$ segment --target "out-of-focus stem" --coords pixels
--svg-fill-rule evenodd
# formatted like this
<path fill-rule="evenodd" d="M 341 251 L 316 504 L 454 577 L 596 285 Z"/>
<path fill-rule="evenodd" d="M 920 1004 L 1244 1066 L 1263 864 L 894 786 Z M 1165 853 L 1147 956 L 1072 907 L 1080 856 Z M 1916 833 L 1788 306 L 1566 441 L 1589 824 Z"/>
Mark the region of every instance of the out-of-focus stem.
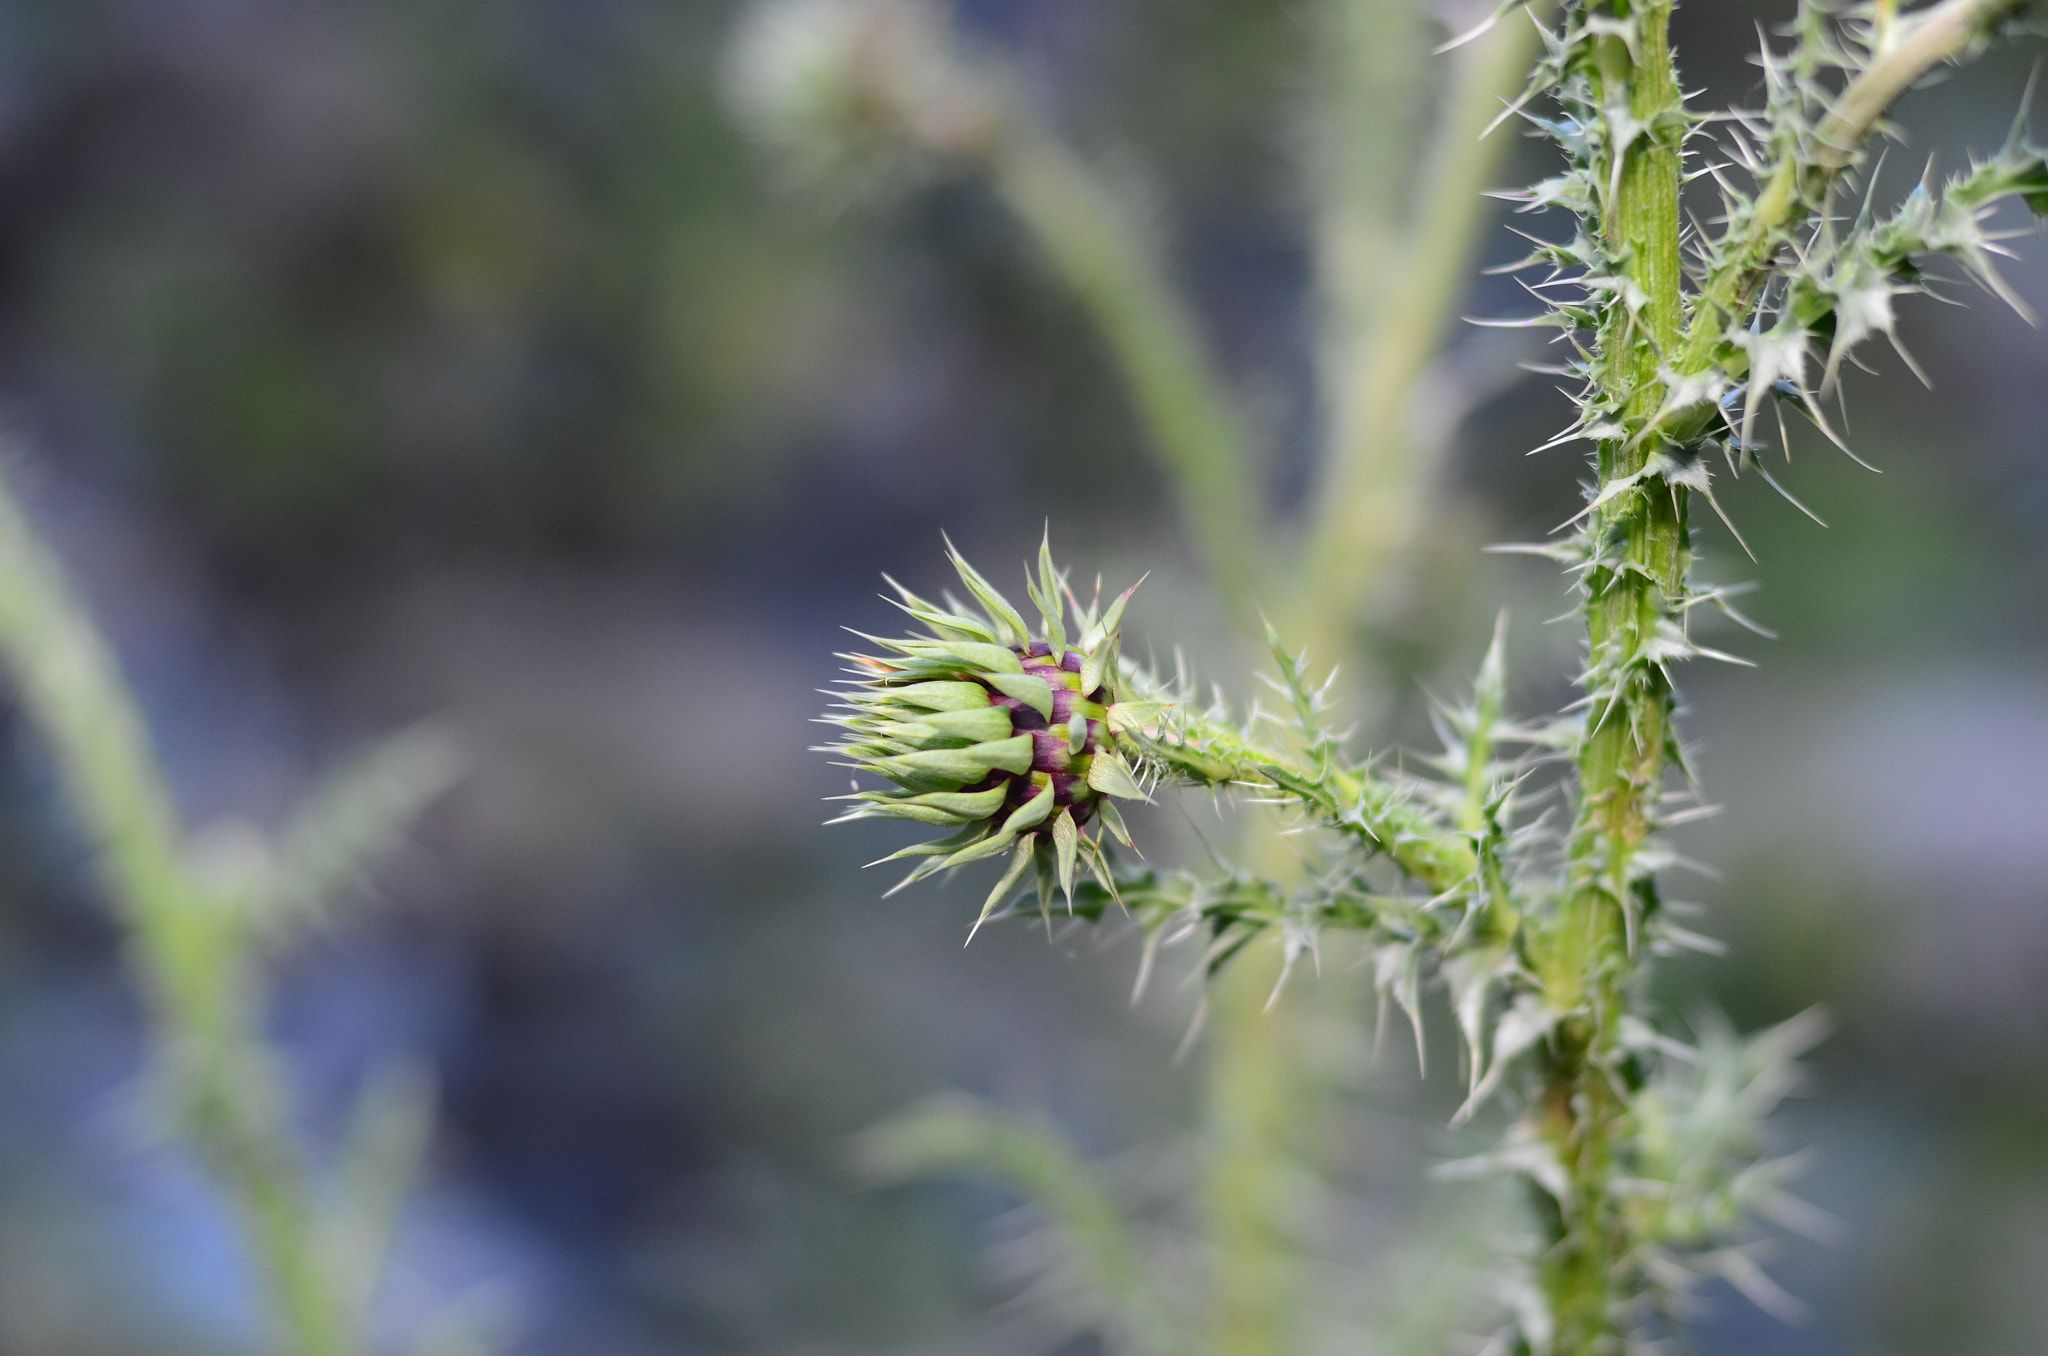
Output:
<path fill-rule="evenodd" d="M 1416 209 L 1397 238 L 1383 243 L 1369 206 L 1341 193 L 1327 206 L 1319 228 L 1318 255 L 1327 317 L 1321 360 L 1328 434 L 1318 469 L 1290 636 L 1332 655 L 1344 653 L 1358 621 L 1413 537 L 1438 447 L 1419 436 L 1412 403 L 1421 378 L 1442 343 L 1470 270 L 1479 230 L 1488 215 L 1483 191 L 1508 141 L 1506 135 L 1480 136 L 1524 82 L 1534 55 L 1535 26 L 1509 21 L 1443 60 L 1450 89 L 1420 162 Z"/>
<path fill-rule="evenodd" d="M 313 1243 L 313 1213 L 303 1164 L 285 1118 L 280 1083 L 262 1037 L 243 921 L 229 901 L 196 880 L 186 862 L 183 832 L 136 707 L 108 649 L 7 487 L 0 478 L 0 657 L 12 672 L 24 708 L 52 750 L 65 795 L 92 844 L 101 874 L 127 928 L 129 947 L 149 997 L 153 1039 L 186 1133 L 233 1199 L 267 1275 L 286 1348 L 297 1356 L 348 1356 L 357 1349 L 335 1290 Z"/>
<path fill-rule="evenodd" d="M 1285 1356 L 1298 1348 L 1303 1280 L 1296 1222 L 1287 1218 L 1304 1125 L 1316 1119 L 1315 1097 L 1300 1063 L 1298 1000 L 1290 996 L 1268 1006 L 1283 965 L 1278 938 L 1258 940 L 1215 980 L 1208 995 L 1210 1045 L 1204 1121 L 1202 1209 L 1209 1258 L 1210 1356 Z M 1261 842 L 1278 845 L 1270 825 L 1261 825 Z M 1252 861 L 1257 870 L 1277 863 Z"/>
<path fill-rule="evenodd" d="M 1186 515 L 1220 593 L 1247 634 L 1253 632 L 1256 584 L 1263 574 L 1263 499 L 1253 478 L 1246 434 L 1192 316 L 1164 272 L 1157 252 L 1104 184 L 1065 146 L 1022 119 L 990 148 L 990 172 L 998 190 L 1094 321 L 1124 378 L 1141 421 L 1181 496 Z"/>
<path fill-rule="evenodd" d="M 1421 171 L 1414 144 L 1426 98 L 1421 97 L 1431 62 L 1424 48 L 1423 14 L 1413 0 L 1326 0 L 1317 35 L 1322 50 L 1312 57 L 1318 74 L 1314 161 L 1310 177 L 1317 189 L 1312 242 L 1320 309 L 1322 382 L 1338 388 L 1352 375 L 1340 361 L 1369 333 L 1399 270 L 1388 266 L 1404 251 L 1405 190 Z M 1334 390 L 1324 395 L 1327 404 L 1342 405 Z"/>
<path fill-rule="evenodd" d="M 1829 177 L 1845 168 L 1891 104 L 1934 65 L 1957 59 L 1983 39 L 1994 24 L 2026 5 L 2030 0 L 1946 0 L 1888 22 L 1881 47 L 1857 79 L 1850 84 L 1815 134 L 1820 149 L 1816 171 Z"/>
<path fill-rule="evenodd" d="M 1534 28 L 1513 26 L 1454 59 L 1456 74 L 1419 167 L 1409 150 L 1417 90 L 1428 67 L 1421 10 L 1412 0 L 1331 0 L 1323 15 L 1328 58 L 1318 95 L 1323 145 L 1314 253 L 1324 314 L 1319 372 L 1329 429 L 1305 574 L 1284 595 L 1286 635 L 1332 661 L 1348 654 L 1356 636 L 1351 619 L 1405 550 L 1434 450 L 1411 441 L 1411 401 L 1444 333 L 1485 212 L 1481 191 L 1506 139 L 1481 140 L 1479 133 L 1526 76 Z M 1289 1236 L 1281 1178 L 1315 1116 L 1317 1090 L 1302 1067 L 1297 1002 L 1268 1003 L 1282 963 L 1275 940 L 1237 962 L 1211 991 L 1212 1058 L 1208 1102 L 1207 1232 L 1214 1263 L 1214 1356 L 1284 1356 L 1298 1348 L 1299 1244 Z M 1299 874 L 1296 857 L 1258 820 L 1243 850 L 1254 867 L 1281 881 Z M 1413 213 L 1403 211 L 1403 191 L 1418 174 L 1423 202 Z"/>
<path fill-rule="evenodd" d="M 1220 976 L 1209 996 L 1211 1041 L 1206 1123 L 1204 1202 L 1214 1290 L 1211 1347 L 1212 1356 L 1286 1356 L 1300 1347 L 1301 1256 L 1287 1213 L 1288 1183 L 1298 1155 L 1309 1148 L 1301 1127 L 1315 1121 L 1327 1094 L 1301 1062 L 1301 993 L 1269 1001 L 1284 964 L 1279 942 L 1267 939 Z M 1367 326 L 1390 259 L 1399 250 L 1400 191 L 1412 168 L 1413 95 L 1424 49 L 1419 8 L 1412 0 L 1327 0 L 1318 16 L 1317 148 L 1323 192 L 1315 222 L 1315 261 L 1322 290 L 1347 310 L 1326 318 L 1326 329 L 1360 330 Z M 1240 850 L 1250 867 L 1283 882 L 1299 877 L 1299 865 L 1268 815 L 1249 818 Z M 1318 374 L 1326 384 L 1336 375 L 1325 357 Z M 1268 604 L 1290 608 L 1286 595 Z"/>
<path fill-rule="evenodd" d="M 1446 60 L 1452 83 L 1419 163 L 1409 151 L 1417 92 L 1429 70 L 1421 8 L 1414 0 L 1328 0 L 1329 76 L 1320 92 L 1327 161 L 1315 235 L 1326 322 L 1319 367 L 1329 428 L 1303 576 L 1276 601 L 1289 612 L 1288 638 L 1333 659 L 1349 651 L 1355 615 L 1405 549 L 1436 447 L 1413 438 L 1412 399 L 1446 331 L 1485 211 L 1482 190 L 1507 140 L 1479 133 L 1519 89 L 1532 57 L 1533 26 L 1511 25 Z M 1194 322 L 1147 242 L 1104 185 L 1069 151 L 1025 118 L 1009 117 L 982 146 L 993 182 L 1101 331 L 1154 446 L 1176 482 L 1189 523 L 1225 598 L 1247 636 L 1269 556 L 1245 434 Z M 1267 1010 L 1280 958 L 1265 944 L 1233 965 L 1210 994 L 1211 1053 L 1204 1209 L 1211 1264 L 1210 1350 L 1214 1356 L 1286 1356 L 1298 1346 L 1299 1259 L 1285 1219 L 1284 1180 L 1315 1097 L 1299 1069 L 1298 1028 L 1286 1002 Z M 1243 855 L 1279 880 L 1299 869 L 1265 823 L 1250 829 Z M 1419 185 L 1419 206 L 1401 206 L 1411 179 Z"/>

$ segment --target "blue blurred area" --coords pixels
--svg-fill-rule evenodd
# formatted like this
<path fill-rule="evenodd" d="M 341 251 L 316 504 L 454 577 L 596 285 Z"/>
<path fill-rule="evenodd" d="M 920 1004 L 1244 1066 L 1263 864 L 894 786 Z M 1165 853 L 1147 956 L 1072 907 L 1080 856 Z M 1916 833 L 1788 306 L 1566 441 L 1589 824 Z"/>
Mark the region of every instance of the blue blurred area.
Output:
<path fill-rule="evenodd" d="M 1118 581 L 1151 570 L 1133 646 L 1216 634 L 1192 557 L 1096 340 L 978 185 L 948 179 L 896 204 L 831 215 L 778 192 L 720 105 L 717 64 L 733 7 L 657 0 L 29 0 L 0 8 L 0 412 L 9 470 L 118 647 L 191 821 L 279 822 L 319 776 L 380 730 L 440 714 L 478 763 L 359 906 L 288 960 L 275 1007 L 314 1143 L 331 1144 L 352 1091 L 378 1060 L 417 1053 L 439 1070 L 444 1122 L 386 1288 L 380 1325 L 396 1342 L 458 1309 L 530 1353 L 1020 1353 L 1046 1350 L 982 1251 L 1007 1197 L 972 1185 L 866 1190 L 847 1165 L 856 1130 L 942 1086 L 1048 1111 L 1089 1151 L 1111 1156 L 1182 1134 L 1196 1112 L 1197 1068 L 1171 1063 L 1195 995 L 1172 983 L 1127 1008 L 1133 946 L 997 930 L 961 951 L 976 882 L 879 899 L 887 830 L 817 827 L 843 775 L 806 750 L 843 625 L 887 626 L 878 574 L 936 584 L 942 528 L 1005 583 L 1049 517 L 1062 558 Z M 1849 381 L 1850 427 L 1876 478 L 1807 438 L 1790 480 L 1827 532 L 1748 481 L 1727 492 L 1759 564 L 1712 525 L 1702 535 L 1718 577 L 1761 579 L 1759 669 L 1690 676 L 1699 768 L 1726 813 L 1685 842 L 1722 875 L 1685 884 L 1733 955 L 1668 973 L 1676 1010 L 1713 1000 L 1752 1025 L 1825 1001 L 1839 1024 L 1786 1139 L 1815 1151 L 1807 1194 L 1849 1226 L 1837 1246 L 1786 1243 L 1775 1269 L 1815 1315 L 1789 1328 L 1723 1295 L 1701 1333 L 1716 1353 L 2010 1353 L 2048 1346 L 2048 667 L 2048 338 L 1959 286 L 1969 309 L 1911 306 L 1903 337 L 1936 382 L 1923 392 L 1889 354 Z M 41 749 L 8 705 L 0 817 L 0 1351 L 12 1356 L 257 1351 L 262 1339 L 243 1256 L 218 1203 L 152 1125 L 136 1000 Z M 1143 171 L 1181 276 L 1266 436 L 1277 504 L 1304 483 L 1312 323 L 1294 147 L 1303 25 L 1284 6 L 972 2 L 960 14 L 1081 144 Z M 1523 708 L 1555 706 L 1574 660 L 1558 581 L 1476 549 L 1542 534 L 1576 507 L 1574 452 L 1523 458 L 1565 415 L 1533 381 L 1489 400 L 1467 424 L 1412 599 L 1375 639 L 1396 691 L 1456 690 L 1499 606 L 1512 603 Z M 2039 44 L 2003 53 L 1908 104 L 1888 183 L 2001 136 Z M 1682 12 L 1687 82 L 1720 97 L 1750 90 L 1751 4 Z M 2048 311 L 2048 252 L 2023 237 L 2008 276 Z M 1509 281 L 1477 283 L 1474 314 L 1525 306 Z M 1419 700 L 1402 695 L 1389 729 L 1420 740 Z"/>

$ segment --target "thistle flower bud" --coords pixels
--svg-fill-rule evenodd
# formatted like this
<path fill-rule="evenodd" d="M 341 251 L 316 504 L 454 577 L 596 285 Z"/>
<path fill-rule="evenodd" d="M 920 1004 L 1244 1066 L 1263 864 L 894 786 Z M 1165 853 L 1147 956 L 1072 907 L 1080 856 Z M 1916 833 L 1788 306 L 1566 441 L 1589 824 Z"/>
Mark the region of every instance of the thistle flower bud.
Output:
<path fill-rule="evenodd" d="M 954 831 L 883 859 L 922 858 L 898 888 L 943 870 L 1007 854 L 1009 864 L 981 912 L 984 920 L 1034 866 L 1043 908 L 1058 885 L 1071 904 L 1076 867 L 1081 864 L 1114 893 L 1100 840 L 1086 830 L 1099 823 L 1128 846 L 1131 841 L 1111 797 L 1146 798 L 1117 746 L 1111 710 L 1117 699 L 1119 626 L 1133 586 L 1100 611 L 1073 599 L 1042 543 L 1036 579 L 1026 584 L 1043 623 L 1037 632 L 948 542 L 948 553 L 978 611 L 947 597 L 941 607 L 890 581 L 899 607 L 926 628 L 926 635 L 900 639 L 869 637 L 886 655 L 846 654 L 856 679 L 825 720 L 844 729 L 845 739 L 820 750 L 844 756 L 847 766 L 887 781 L 888 788 L 854 791 L 853 808 L 832 823 L 887 816 Z"/>
<path fill-rule="evenodd" d="M 761 0 L 742 17 L 729 49 L 725 73 L 729 98 L 739 116 L 783 158 L 793 178 L 858 194 L 910 178 L 933 161 L 969 153 L 987 141 L 995 118 L 990 99 L 954 54 L 946 15 L 930 0 Z"/>

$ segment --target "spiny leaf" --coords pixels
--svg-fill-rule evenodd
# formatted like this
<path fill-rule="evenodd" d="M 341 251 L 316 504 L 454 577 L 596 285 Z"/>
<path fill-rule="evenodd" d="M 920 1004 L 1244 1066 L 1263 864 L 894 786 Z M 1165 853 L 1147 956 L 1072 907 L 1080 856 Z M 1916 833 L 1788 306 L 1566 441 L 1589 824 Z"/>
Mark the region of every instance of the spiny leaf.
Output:
<path fill-rule="evenodd" d="M 1136 800 L 1151 799 L 1136 782 L 1129 768 L 1114 750 L 1105 749 L 1094 756 L 1089 767 L 1086 780 L 1089 786 L 1104 795 Z"/>
<path fill-rule="evenodd" d="M 1080 835 L 1071 813 L 1063 808 L 1052 821 L 1052 837 L 1058 857 L 1057 866 L 1058 882 L 1065 895 L 1069 912 L 1072 912 L 1075 867 L 1078 843 Z"/>
<path fill-rule="evenodd" d="M 429 723 L 392 736 L 335 775 L 295 817 L 278 840 L 272 860 L 253 902 L 259 925 L 269 929 L 315 917 L 341 893 L 359 883 L 365 872 L 397 846 L 424 808 L 456 782 L 465 762 L 449 732 Z"/>
<path fill-rule="evenodd" d="M 1000 627 L 1006 628 L 1009 633 L 1003 640 L 1004 644 L 1022 645 L 1028 642 L 1031 634 L 1021 617 L 1002 594 L 973 568 L 947 537 L 942 536 L 948 556 L 963 583 Z"/>
<path fill-rule="evenodd" d="M 1036 835 L 1028 835 L 1017 844 L 1008 867 L 987 898 L 981 911 L 971 928 L 966 944 L 970 944 L 979 929 L 1014 888 L 1033 863 Z"/>
<path fill-rule="evenodd" d="M 1063 658 L 1066 648 L 1066 635 L 1064 623 L 1064 587 L 1051 557 L 1048 525 L 1038 557 L 1038 578 L 1034 584 L 1027 579 L 1028 589 L 1043 618 L 1046 639 L 1055 662 Z"/>

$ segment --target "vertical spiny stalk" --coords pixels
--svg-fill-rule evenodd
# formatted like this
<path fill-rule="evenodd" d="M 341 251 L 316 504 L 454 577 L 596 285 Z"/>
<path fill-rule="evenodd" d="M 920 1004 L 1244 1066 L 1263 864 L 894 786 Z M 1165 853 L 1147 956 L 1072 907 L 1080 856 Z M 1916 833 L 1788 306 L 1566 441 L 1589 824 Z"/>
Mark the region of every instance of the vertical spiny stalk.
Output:
<path fill-rule="evenodd" d="M 1616 1186 L 1629 1099 L 1618 1051 L 1619 1025 L 1634 969 L 1636 925 L 1651 903 L 1649 882 L 1636 869 L 1636 850 L 1649 835 L 1671 735 L 1673 695 L 1669 677 L 1649 655 L 1657 633 L 1684 597 L 1690 557 L 1684 487 L 1627 488 L 1659 448 L 1641 435 L 1660 407 L 1659 367 L 1679 340 L 1682 315 L 1678 198 L 1684 122 L 1668 40 L 1669 0 L 1641 0 L 1616 8 L 1633 31 L 1593 37 L 1592 84 L 1610 129 L 1602 245 L 1622 298 L 1608 308 L 1592 362 L 1594 398 L 1619 415 L 1616 432 L 1598 445 L 1602 493 L 1588 515 L 1585 613 L 1590 651 L 1585 679 L 1587 729 L 1577 758 L 1578 802 L 1569 845 L 1569 871 L 1558 913 L 1537 941 L 1535 959 L 1552 1011 L 1570 1015 L 1559 1024 L 1544 1100 L 1544 1130 L 1565 1172 L 1566 1190 L 1551 1215 L 1552 1242 L 1538 1268 L 1562 1352 L 1594 1356 L 1618 1348 L 1617 1310 L 1626 1238 Z"/>

